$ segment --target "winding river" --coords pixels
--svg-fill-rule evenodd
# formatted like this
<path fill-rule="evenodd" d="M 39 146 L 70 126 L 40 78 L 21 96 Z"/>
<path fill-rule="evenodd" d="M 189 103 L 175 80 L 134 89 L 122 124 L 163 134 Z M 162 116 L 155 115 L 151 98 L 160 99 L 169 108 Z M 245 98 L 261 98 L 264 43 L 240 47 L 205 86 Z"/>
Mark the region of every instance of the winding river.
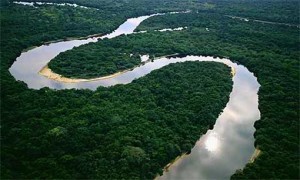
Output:
<path fill-rule="evenodd" d="M 74 40 L 52 43 L 48 45 L 43 45 L 22 53 L 16 60 L 9 70 L 16 80 L 25 82 L 29 88 L 38 89 L 45 87 L 56 89 L 68 89 L 72 88 L 83 89 L 90 89 L 94 90 L 99 86 L 110 86 L 118 84 L 124 84 L 132 82 L 135 79 L 144 76 L 153 70 L 161 68 L 171 63 L 190 61 L 211 61 L 225 64 L 233 69 L 233 87 L 229 101 L 223 111 L 218 118 L 212 130 L 210 130 L 197 141 L 194 147 L 189 155 L 184 156 L 170 166 L 166 172 L 161 176 L 157 177 L 159 179 L 229 179 L 232 174 L 238 169 L 243 168 L 250 158 L 254 151 L 254 122 L 260 118 L 260 113 L 258 107 L 258 96 L 259 84 L 256 77 L 245 67 L 232 62 L 228 59 L 224 59 L 200 56 L 173 57 L 169 58 L 165 57 L 159 58 L 152 62 L 150 61 L 129 71 L 117 74 L 108 78 L 98 80 L 69 83 L 49 79 L 39 74 L 39 71 L 45 67 L 47 63 L 60 53 L 81 45 L 97 41 L 104 38 L 113 38 L 123 34 L 132 34 L 137 26 L 143 21 L 148 18 L 162 14 L 154 14 L 149 16 L 143 16 L 136 18 L 130 18 L 120 26 L 113 32 L 105 36 L 90 38 L 82 40 Z"/>

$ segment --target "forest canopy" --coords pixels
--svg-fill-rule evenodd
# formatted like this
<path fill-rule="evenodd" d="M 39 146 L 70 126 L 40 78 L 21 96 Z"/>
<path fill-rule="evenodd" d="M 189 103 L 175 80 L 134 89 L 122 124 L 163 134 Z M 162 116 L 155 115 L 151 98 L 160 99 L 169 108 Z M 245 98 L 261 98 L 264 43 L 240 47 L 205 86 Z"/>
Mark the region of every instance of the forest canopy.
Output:
<path fill-rule="evenodd" d="M 35 8 L 12 4 L 11 1 L 1 1 L 1 118 L 1 178 L 122 178 L 126 179 L 139 178 L 153 178 L 157 173 L 161 172 L 161 168 L 181 153 L 189 151 L 201 134 L 206 132 L 209 126 L 215 122 L 217 116 L 227 102 L 232 83 L 228 67 L 220 64 L 191 62 L 174 64 L 153 72 L 149 75 L 130 84 L 106 88 L 99 87 L 95 92 L 88 90 L 65 90 L 57 91 L 46 88 L 39 90 L 28 89 L 24 83 L 18 82 L 9 74 L 8 69 L 24 49 L 40 45 L 48 41 L 85 36 L 97 33 L 104 34 L 112 31 L 128 18 L 160 12 L 192 10 L 189 14 L 178 14 L 150 18 L 141 24 L 138 30 L 148 30 L 147 34 L 125 36 L 80 47 L 75 50 L 87 55 L 88 51 L 97 48 L 114 52 L 148 54 L 152 57 L 175 53 L 226 57 L 244 65 L 257 77 L 260 84 L 259 99 L 259 107 L 261 114 L 261 119 L 255 123 L 255 147 L 263 151 L 255 162 L 236 172 L 231 178 L 236 179 L 299 179 L 299 47 L 299 28 L 273 24 L 266 24 L 252 21 L 248 22 L 230 18 L 224 15 L 239 16 L 251 19 L 294 24 L 299 24 L 299 1 L 269 0 L 240 1 L 236 0 L 219 0 L 208 3 L 203 1 L 171 0 L 115 0 L 79 0 L 69 1 L 54 0 L 50 2 L 68 2 L 100 9 L 99 11 L 84 9 L 75 9 L 71 7 L 43 6 Z M 91 77 L 106 74 L 106 64 L 102 72 L 88 71 L 78 74 L 71 65 L 69 71 L 60 73 L 80 77 Z M 154 29 L 183 27 L 187 25 L 188 29 L 178 32 L 154 32 Z M 138 63 L 138 58 L 129 59 L 126 68 Z M 58 63 L 61 56 L 71 56 L 72 50 L 59 56 L 53 63 Z M 92 56 L 91 63 L 106 63 L 105 58 L 100 62 Z M 109 57 L 113 61 L 119 54 L 114 53 Z M 56 69 L 66 70 L 66 65 L 61 65 Z M 118 43 L 124 43 L 122 48 L 118 48 Z M 198 95 L 197 102 L 192 101 Z M 120 70 L 115 65 L 114 71 Z M 203 87 L 207 83 L 212 86 Z"/>

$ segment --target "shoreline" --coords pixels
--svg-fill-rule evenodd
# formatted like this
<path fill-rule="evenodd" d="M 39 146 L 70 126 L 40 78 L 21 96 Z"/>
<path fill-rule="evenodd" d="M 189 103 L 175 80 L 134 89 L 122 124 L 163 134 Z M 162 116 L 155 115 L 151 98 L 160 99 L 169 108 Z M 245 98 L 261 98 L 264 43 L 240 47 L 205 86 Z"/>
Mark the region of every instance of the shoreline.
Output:
<path fill-rule="evenodd" d="M 262 151 L 257 148 L 255 148 L 255 150 L 252 155 L 249 161 L 249 163 L 254 163 L 254 162 L 260 155 Z"/>
<path fill-rule="evenodd" d="M 124 73 L 133 70 L 131 69 L 130 69 L 122 71 L 117 72 L 110 75 L 99 77 L 98 78 L 84 79 L 71 78 L 65 77 L 54 72 L 53 72 L 47 65 L 43 67 L 38 73 L 43 76 L 49 79 L 51 79 L 59 82 L 68 83 L 72 83 L 87 82 L 101 80 L 111 78 Z M 133 68 L 135 68 L 134 66 Z"/>
<path fill-rule="evenodd" d="M 231 73 L 232 77 L 234 77 L 236 73 L 236 69 L 233 67 L 231 67 Z"/>
<path fill-rule="evenodd" d="M 83 40 L 91 38 L 99 38 L 104 35 L 102 34 L 104 33 L 97 33 L 99 34 L 94 34 L 86 36 L 76 37 L 68 37 L 63 39 L 59 39 L 51 41 L 45 41 L 43 42 L 39 45 L 29 47 L 21 51 L 23 52 L 20 53 L 24 53 L 28 51 L 38 47 L 41 46 L 45 45 L 47 46 L 51 44 L 51 43 L 55 43 L 68 41 L 75 40 Z"/>
<path fill-rule="evenodd" d="M 100 33 L 97 33 L 99 34 L 94 34 L 86 36 L 78 37 L 69 37 L 62 39 L 61 39 L 50 41 L 43 42 L 42 45 L 48 45 L 52 43 L 62 42 L 66 41 L 77 40 L 82 40 L 92 38 L 96 38 L 94 37 L 99 38 L 104 34 Z"/>
<path fill-rule="evenodd" d="M 81 78 L 71 78 L 65 77 L 52 71 L 48 66 L 48 64 L 41 69 L 38 73 L 43 76 L 49 79 L 54 80 L 59 82 L 68 83 L 74 83 L 85 82 L 89 82 L 93 81 L 102 80 L 115 77 L 116 76 L 123 74 L 136 68 L 146 64 L 147 63 L 155 60 L 158 59 L 173 56 L 178 54 L 170 54 L 172 55 L 168 55 L 151 59 L 150 58 L 143 62 L 129 69 L 118 71 L 112 74 L 94 78 L 87 79 Z"/>
<path fill-rule="evenodd" d="M 184 153 L 182 154 L 179 156 L 178 156 L 164 167 L 163 170 L 164 172 L 168 172 L 170 168 L 180 161 L 181 160 L 187 156 L 189 155 L 186 153 Z"/>
<path fill-rule="evenodd" d="M 185 153 L 181 154 L 180 156 L 178 156 L 164 167 L 163 169 L 163 173 L 166 172 L 168 172 L 170 168 L 176 164 L 190 154 L 187 153 Z M 163 175 L 157 174 L 155 178 L 154 179 L 154 180 L 158 180 L 159 177 Z"/>
<path fill-rule="evenodd" d="M 71 83 L 88 82 L 102 80 L 112 78 L 125 73 L 143 65 L 145 65 L 145 64 L 156 60 L 156 59 L 167 58 L 179 55 L 180 54 L 174 53 L 176 54 L 167 55 L 159 57 L 154 58 L 154 59 L 150 59 L 150 58 L 143 62 L 129 69 L 118 71 L 112 74 L 99 77 L 86 79 L 84 78 L 71 78 L 65 77 L 52 71 L 48 66 L 48 64 L 41 69 L 38 73 L 39 74 L 49 79 L 54 80 L 60 82 L 67 83 Z M 230 66 L 228 67 L 231 67 L 231 73 L 232 77 L 234 77 L 236 73 L 236 71 L 234 67 Z"/>

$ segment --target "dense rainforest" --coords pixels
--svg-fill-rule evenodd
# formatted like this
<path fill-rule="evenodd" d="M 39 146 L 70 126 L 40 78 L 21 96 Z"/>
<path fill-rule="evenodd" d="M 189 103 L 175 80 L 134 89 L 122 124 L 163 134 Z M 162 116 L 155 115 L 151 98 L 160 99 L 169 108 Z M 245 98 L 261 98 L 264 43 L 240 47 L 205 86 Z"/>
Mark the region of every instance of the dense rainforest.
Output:
<path fill-rule="evenodd" d="M 259 106 L 261 113 L 261 119 L 255 123 L 255 146 L 262 151 L 261 155 L 256 159 L 255 163 L 250 163 L 242 170 L 238 170 L 232 177 L 232 179 L 262 179 L 266 178 L 295 179 L 299 179 L 299 59 L 300 55 L 299 48 L 299 28 L 279 25 L 267 25 L 251 21 L 243 21 L 235 19 L 231 19 L 213 14 L 203 13 L 195 14 L 191 13 L 182 15 L 178 14 L 174 15 L 154 17 L 145 21 L 139 26 L 138 30 L 150 30 L 161 29 L 167 27 L 187 26 L 190 39 L 194 46 L 188 47 L 189 42 L 183 47 L 179 45 L 184 43 L 184 32 L 176 34 L 173 38 L 179 37 L 181 43 L 172 48 L 175 52 L 191 54 L 203 54 L 227 57 L 244 65 L 251 71 L 255 73 L 261 85 L 259 95 Z M 205 26 L 210 30 L 205 32 Z M 202 30 L 201 34 L 198 32 Z"/>
<path fill-rule="evenodd" d="M 87 90 L 75 90 L 53 91 L 46 88 L 36 91 L 25 92 L 12 102 L 15 110 L 11 113 L 7 113 L 5 118 L 9 120 L 2 123 L 4 137 L 2 143 L 2 178 L 35 178 L 50 179 L 55 178 L 82 179 L 147 179 L 154 178 L 158 172 L 162 173 L 162 168 L 177 156 L 190 151 L 197 139 L 212 126 L 228 100 L 232 85 L 229 68 L 224 65 L 215 63 L 188 62 L 175 64 L 153 72 L 149 75 L 126 85 L 119 85 L 109 88 L 99 88 L 94 92 Z M 32 101 L 27 101 L 33 97 L 35 97 Z"/>
<path fill-rule="evenodd" d="M 151 18 L 142 23 L 138 30 L 147 30 L 147 33 L 130 35 L 86 45 L 64 53 L 52 62 L 62 65 L 57 68 L 67 75 L 78 77 L 94 77 L 130 67 L 138 63 L 138 54 L 150 54 L 152 58 L 173 53 L 227 57 L 244 65 L 257 76 L 261 86 L 259 94 L 259 106 L 262 118 L 255 123 L 255 146 L 263 152 L 255 161 L 233 175 L 232 179 L 255 179 L 262 178 L 299 179 L 299 29 L 295 27 L 232 19 L 224 15 L 239 16 L 268 21 L 295 24 L 299 23 L 299 1 L 240 1 L 230 0 L 205 2 L 199 1 L 169 0 L 93 1 L 76 0 L 74 1 L 50 1 L 54 2 L 69 2 L 100 9 L 100 10 L 74 8 L 70 7 L 42 6 L 35 8 L 12 4 L 1 0 L 1 178 L 142 178 L 152 178 L 172 159 L 184 152 L 189 151 L 201 134 L 205 132 L 210 124 L 214 124 L 217 116 L 226 103 L 231 87 L 229 69 L 223 65 L 212 63 L 201 63 L 194 62 L 174 64 L 156 71 L 130 84 L 106 88 L 99 87 L 95 92 L 87 90 L 65 90 L 57 91 L 46 88 L 39 90 L 28 89 L 24 83 L 15 81 L 7 70 L 23 49 L 39 45 L 46 41 L 85 36 L 97 33 L 107 33 L 114 29 L 129 17 L 160 12 L 191 10 L 190 14 L 176 14 Z M 155 29 L 182 27 L 187 25 L 188 29 L 178 32 L 154 32 Z M 67 66 L 58 60 L 64 57 L 73 57 Z M 98 72 L 89 67 L 92 63 L 101 66 L 102 70 Z M 72 56 L 75 51 L 86 56 L 87 63 L 83 62 L 80 54 Z M 128 58 L 124 53 L 134 53 L 133 59 Z M 82 71 L 75 70 L 72 63 L 80 66 Z M 97 50 L 119 53 L 106 54 Z M 98 55 L 105 58 L 97 59 Z"/>
<path fill-rule="evenodd" d="M 272 39 L 273 41 L 287 39 L 289 40 L 285 43 L 274 46 L 274 42 L 264 40 L 270 38 L 269 33 L 273 32 L 273 26 L 264 26 L 260 23 L 254 22 L 245 22 L 219 14 L 206 12 L 201 12 L 195 13 L 191 12 L 186 14 L 184 13 L 152 17 L 144 22 L 138 27 L 137 31 L 149 31 L 146 33 L 126 35 L 112 39 L 105 39 L 96 43 L 91 43 L 88 45 L 78 47 L 61 54 L 49 63 L 49 66 L 53 71 L 66 77 L 85 78 L 92 78 L 113 73 L 117 71 L 130 68 L 140 63 L 139 55 L 149 54 L 152 59 L 162 56 L 177 53 L 181 54 L 202 55 L 225 57 L 229 57 L 233 60 L 238 61 L 254 53 L 253 51 L 257 52 L 258 56 L 268 53 L 272 54 L 267 47 L 265 52 L 260 50 L 265 47 L 273 46 L 273 50 L 290 47 L 297 52 L 298 48 L 297 43 L 299 42 L 297 38 L 298 29 L 293 27 L 286 29 L 286 25 L 277 27 L 278 34 L 274 34 Z M 182 31 L 164 32 L 152 31 L 167 28 L 176 28 L 182 26 L 188 28 Z M 248 35 L 252 37 L 242 39 L 241 40 L 240 35 Z M 288 36 L 283 33 L 292 33 Z M 298 54 L 292 55 L 295 59 Z"/>
<path fill-rule="evenodd" d="M 230 68 L 222 64 L 191 62 L 175 64 L 154 72 L 147 76 L 126 85 L 120 85 L 109 88 L 100 87 L 94 92 L 90 90 L 64 90 L 58 91 L 45 88 L 38 90 L 28 89 L 22 82 L 16 82 L 7 70 L 12 62 L 22 50 L 45 41 L 65 38 L 63 32 L 69 32 L 65 28 L 78 20 L 65 18 L 65 26 L 57 26 L 63 22 L 63 13 L 86 14 L 89 22 L 89 13 L 84 9 L 73 10 L 69 7 L 41 7 L 37 8 L 15 5 L 10 5 L 3 9 L 2 23 L 1 61 L 3 65 L 1 71 L 1 179 L 32 178 L 50 179 L 55 178 L 75 178 L 128 179 L 147 179 L 154 178 L 157 173 L 161 173 L 163 167 L 179 155 L 190 151 L 197 139 L 210 128 L 214 125 L 216 119 L 228 101 L 232 86 Z M 56 26 L 54 35 L 51 30 L 48 37 L 46 32 L 49 27 Z M 77 28 L 85 25 L 78 21 Z M 87 32 L 83 32 L 77 36 L 84 36 Z M 31 31 L 35 25 L 36 29 Z"/>

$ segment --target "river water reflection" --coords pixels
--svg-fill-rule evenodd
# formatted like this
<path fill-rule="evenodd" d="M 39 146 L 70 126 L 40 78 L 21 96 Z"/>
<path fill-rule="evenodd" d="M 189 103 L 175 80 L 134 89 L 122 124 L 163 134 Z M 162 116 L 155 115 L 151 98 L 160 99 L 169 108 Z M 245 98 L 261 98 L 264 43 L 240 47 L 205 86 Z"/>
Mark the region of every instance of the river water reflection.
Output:
<path fill-rule="evenodd" d="M 149 73 L 153 70 L 161 68 L 171 63 L 190 61 L 210 61 L 223 63 L 234 69 L 236 73 L 233 78 L 233 87 L 228 104 L 218 118 L 214 127 L 201 137 L 192 150 L 191 154 L 180 160 L 170 167 L 169 171 L 164 173 L 159 179 L 229 179 L 230 175 L 234 173 L 236 169 L 243 168 L 250 158 L 254 150 L 254 140 L 253 135 L 255 130 L 253 126 L 254 122 L 260 118 L 260 113 L 258 107 L 258 96 L 257 94 L 259 87 L 256 77 L 243 66 L 232 62 L 227 59 L 223 59 L 201 56 L 193 56 L 166 58 L 162 58 L 158 59 L 153 62 L 149 62 L 132 70 L 108 79 L 87 82 L 69 83 L 65 83 L 52 80 L 38 74 L 39 71 L 52 59 L 60 53 L 78 46 L 91 42 L 95 42 L 100 38 L 112 38 L 120 35 L 133 33 L 134 29 L 144 20 L 152 16 L 163 14 L 154 14 L 156 15 L 138 17 L 129 19 L 116 30 L 110 34 L 96 38 L 91 38 L 84 40 L 74 40 L 70 41 L 53 43 L 35 48 L 23 53 L 17 59 L 9 70 L 16 80 L 24 81 L 29 88 L 38 89 L 45 87 L 56 89 L 69 89 L 73 88 L 82 89 L 90 89 L 94 90 L 99 86 L 110 86 L 118 84 L 126 84 Z"/>
<path fill-rule="evenodd" d="M 253 74 L 248 71 L 245 67 L 235 64 L 236 74 L 233 78 L 233 88 L 230 96 L 230 100 L 221 114 L 218 118 L 213 129 L 209 131 L 199 139 L 189 155 L 172 165 L 168 172 L 164 172 L 163 176 L 162 176 L 157 179 L 229 179 L 232 174 L 238 169 L 243 168 L 250 158 L 254 150 L 254 139 L 253 135 L 255 131 L 253 126 L 255 121 L 260 118 L 260 113 L 258 107 L 258 97 L 257 93 L 259 88 L 259 84 Z"/>
<path fill-rule="evenodd" d="M 113 84 L 105 81 L 80 83 L 75 84 L 66 83 L 62 83 L 49 79 L 38 74 L 39 71 L 45 66 L 55 57 L 60 53 L 64 52 L 78 46 L 93 42 L 97 42 L 99 38 L 100 39 L 109 38 L 113 38 L 119 36 L 123 34 L 129 34 L 133 33 L 136 28 L 141 22 L 150 17 L 159 15 L 163 15 L 163 13 L 159 13 L 147 16 L 143 16 L 135 18 L 131 18 L 126 21 L 115 30 L 111 33 L 100 37 L 95 37 L 82 40 L 74 40 L 52 43 L 48 45 L 43 45 L 22 53 L 16 60 L 13 64 L 9 70 L 16 80 L 19 80 L 25 82 L 29 88 L 38 89 L 45 87 L 56 89 L 66 89 L 77 88 L 79 89 L 86 88 L 95 90 L 98 86 L 108 86 Z"/>

